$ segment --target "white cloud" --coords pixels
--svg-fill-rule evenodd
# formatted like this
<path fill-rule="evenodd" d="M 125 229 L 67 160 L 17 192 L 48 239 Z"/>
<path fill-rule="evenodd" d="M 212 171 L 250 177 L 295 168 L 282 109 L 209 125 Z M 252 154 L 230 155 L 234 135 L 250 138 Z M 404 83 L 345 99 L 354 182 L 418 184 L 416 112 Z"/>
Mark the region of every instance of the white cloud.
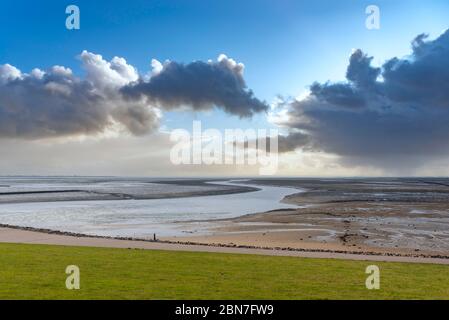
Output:
<path fill-rule="evenodd" d="M 151 62 L 152 71 L 152 75 L 156 75 L 160 73 L 163 69 L 163 64 L 159 61 L 156 59 L 152 59 Z"/>
<path fill-rule="evenodd" d="M 128 64 L 124 58 L 114 57 L 110 62 L 104 59 L 101 55 L 92 53 L 85 50 L 81 53 L 80 57 L 87 74 L 86 79 L 95 85 L 96 88 L 106 89 L 109 88 L 119 88 L 137 80 L 139 77 L 137 70 L 133 66 Z"/>
<path fill-rule="evenodd" d="M 9 64 L 3 64 L 5 65 L 0 65 L 0 84 L 2 83 L 6 83 L 7 81 L 11 81 L 22 78 L 22 74 L 20 70 L 13 66 Z"/>

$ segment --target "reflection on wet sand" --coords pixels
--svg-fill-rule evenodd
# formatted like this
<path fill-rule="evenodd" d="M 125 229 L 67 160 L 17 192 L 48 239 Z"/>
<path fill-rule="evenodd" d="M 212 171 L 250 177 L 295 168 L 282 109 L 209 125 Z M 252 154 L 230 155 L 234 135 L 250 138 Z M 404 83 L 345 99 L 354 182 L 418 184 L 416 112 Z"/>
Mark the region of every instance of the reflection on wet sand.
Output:
<path fill-rule="evenodd" d="M 214 234 L 209 236 L 195 237 L 194 241 L 212 243 L 217 242 L 276 247 L 309 248 L 361 251 L 449 254 L 449 179 L 391 179 L 283 179 L 255 180 L 250 183 L 276 186 L 305 187 L 306 192 L 289 195 L 283 201 L 298 205 L 298 209 L 281 210 L 240 217 L 218 223 L 212 221 L 210 227 Z"/>

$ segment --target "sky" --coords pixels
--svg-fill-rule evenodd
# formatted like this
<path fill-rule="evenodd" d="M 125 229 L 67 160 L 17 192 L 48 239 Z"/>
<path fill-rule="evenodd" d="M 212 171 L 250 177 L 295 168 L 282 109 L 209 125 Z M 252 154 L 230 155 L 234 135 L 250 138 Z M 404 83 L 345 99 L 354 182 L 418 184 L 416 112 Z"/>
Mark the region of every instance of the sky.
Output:
<path fill-rule="evenodd" d="M 19 174 L 187 176 L 258 175 L 258 167 L 229 165 L 174 165 L 170 160 L 170 132 L 180 128 L 191 130 L 193 120 L 200 120 L 204 128 L 223 130 L 230 128 L 276 128 L 281 132 L 278 176 L 447 175 L 449 154 L 445 124 L 447 118 L 449 66 L 447 59 L 448 41 L 444 34 L 448 27 L 449 3 L 443 0 L 424 1 L 286 0 L 207 1 L 203 0 L 153 1 L 43 1 L 3 0 L 0 15 L 0 170 L 0 175 Z M 65 9 L 70 4 L 80 8 L 80 30 L 67 30 Z M 366 28 L 366 8 L 375 4 L 380 10 L 380 29 Z M 411 42 L 422 34 L 429 36 L 413 47 Z"/>

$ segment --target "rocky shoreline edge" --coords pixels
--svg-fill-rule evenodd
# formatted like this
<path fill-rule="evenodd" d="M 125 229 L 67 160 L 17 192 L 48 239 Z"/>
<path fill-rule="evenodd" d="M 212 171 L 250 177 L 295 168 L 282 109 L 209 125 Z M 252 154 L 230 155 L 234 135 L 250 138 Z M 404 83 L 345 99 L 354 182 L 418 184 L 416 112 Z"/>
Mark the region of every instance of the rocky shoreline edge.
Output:
<path fill-rule="evenodd" d="M 164 244 L 190 245 L 210 247 L 232 248 L 247 249 L 269 250 L 274 251 L 308 252 L 313 253 L 349 254 L 358 255 L 374 256 L 397 257 L 419 258 L 438 259 L 449 259 L 449 255 L 445 255 L 435 254 L 436 255 L 419 253 L 413 254 L 409 254 L 386 252 L 364 251 L 339 250 L 321 249 L 310 249 L 286 247 L 269 247 L 245 245 L 214 243 L 206 243 L 186 241 L 179 241 L 161 240 L 156 238 L 152 239 L 148 239 L 131 237 L 118 237 L 93 235 L 40 228 L 18 226 L 5 224 L 0 224 L 0 228 L 5 228 L 49 234 L 81 238 L 91 238 L 115 240 L 135 241 L 159 243 Z"/>

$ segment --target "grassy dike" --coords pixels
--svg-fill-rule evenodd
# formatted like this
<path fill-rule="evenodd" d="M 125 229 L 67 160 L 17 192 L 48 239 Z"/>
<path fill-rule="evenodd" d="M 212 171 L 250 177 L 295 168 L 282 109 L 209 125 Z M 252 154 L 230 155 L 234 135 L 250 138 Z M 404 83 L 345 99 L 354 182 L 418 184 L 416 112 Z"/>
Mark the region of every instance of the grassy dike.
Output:
<path fill-rule="evenodd" d="M 7 299 L 449 299 L 449 266 L 443 265 L 371 262 L 341 260 L 210 253 L 199 253 L 121 249 L 9 244 L 0 244 L 0 299 Z M 372 264 L 379 265 L 381 273 L 381 290 L 367 290 L 365 286 L 365 267 Z M 68 265 L 79 265 L 81 276 L 81 290 L 67 290 L 65 286 L 66 277 L 65 270 Z"/>

